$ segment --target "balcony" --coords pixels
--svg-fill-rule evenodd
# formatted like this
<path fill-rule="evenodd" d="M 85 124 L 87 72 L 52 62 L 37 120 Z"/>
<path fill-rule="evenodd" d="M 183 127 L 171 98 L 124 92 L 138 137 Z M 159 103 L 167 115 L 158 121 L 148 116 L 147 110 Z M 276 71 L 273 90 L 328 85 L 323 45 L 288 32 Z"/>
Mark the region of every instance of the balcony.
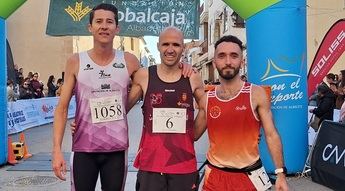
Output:
<path fill-rule="evenodd" d="M 199 54 L 200 56 L 208 52 L 208 39 L 205 39 L 200 45 L 201 48 L 201 52 Z"/>
<path fill-rule="evenodd" d="M 208 22 L 208 10 L 206 9 L 204 4 L 202 4 L 199 9 L 200 17 L 200 24 L 207 22 Z"/>

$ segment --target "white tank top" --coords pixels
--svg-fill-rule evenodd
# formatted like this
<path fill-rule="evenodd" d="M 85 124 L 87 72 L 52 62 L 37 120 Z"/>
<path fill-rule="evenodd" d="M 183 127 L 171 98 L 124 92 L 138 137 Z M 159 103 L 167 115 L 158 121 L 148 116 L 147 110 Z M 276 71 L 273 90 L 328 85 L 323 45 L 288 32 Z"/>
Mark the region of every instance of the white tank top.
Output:
<path fill-rule="evenodd" d="M 107 66 L 100 66 L 93 62 L 87 52 L 79 53 L 79 71 L 77 76 L 75 89 L 76 101 L 77 106 L 75 119 L 77 128 L 73 140 L 72 150 L 79 152 L 110 152 L 124 150 L 128 149 L 128 129 L 126 108 L 127 100 L 128 86 L 130 82 L 130 77 L 126 65 L 123 52 L 116 50 L 114 59 Z"/>

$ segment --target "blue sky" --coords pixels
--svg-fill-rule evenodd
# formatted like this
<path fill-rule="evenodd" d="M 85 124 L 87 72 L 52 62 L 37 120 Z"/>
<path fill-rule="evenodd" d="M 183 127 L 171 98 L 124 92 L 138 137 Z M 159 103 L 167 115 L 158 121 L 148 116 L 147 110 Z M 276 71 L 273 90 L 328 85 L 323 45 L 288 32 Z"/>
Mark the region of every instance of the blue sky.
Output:
<path fill-rule="evenodd" d="M 158 37 L 156 36 L 144 36 L 144 38 L 147 44 L 147 48 L 148 48 L 152 56 L 155 58 L 156 62 L 156 63 L 160 63 L 161 61 L 160 62 L 159 50 L 158 52 L 157 47 Z"/>

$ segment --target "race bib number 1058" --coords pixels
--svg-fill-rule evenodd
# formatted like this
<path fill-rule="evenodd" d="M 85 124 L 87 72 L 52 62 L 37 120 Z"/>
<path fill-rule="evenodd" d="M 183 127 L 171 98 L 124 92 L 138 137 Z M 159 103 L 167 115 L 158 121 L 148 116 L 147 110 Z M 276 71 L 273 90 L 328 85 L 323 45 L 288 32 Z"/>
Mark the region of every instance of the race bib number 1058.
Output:
<path fill-rule="evenodd" d="M 89 100 L 91 112 L 92 122 L 93 123 L 107 122 L 110 121 L 121 120 L 125 117 L 123 117 L 123 112 L 122 97 L 120 96 L 111 96 L 113 97 L 95 98 Z"/>

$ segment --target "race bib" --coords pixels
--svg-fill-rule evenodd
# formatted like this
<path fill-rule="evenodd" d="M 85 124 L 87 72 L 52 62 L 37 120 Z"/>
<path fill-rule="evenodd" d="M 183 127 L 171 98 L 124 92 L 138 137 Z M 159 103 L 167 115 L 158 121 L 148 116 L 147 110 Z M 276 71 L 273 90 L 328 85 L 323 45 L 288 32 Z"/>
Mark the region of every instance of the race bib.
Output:
<path fill-rule="evenodd" d="M 186 109 L 184 108 L 153 108 L 153 133 L 186 133 Z"/>
<path fill-rule="evenodd" d="M 124 113 L 124 108 L 122 104 L 122 97 L 121 95 L 117 95 L 115 96 L 99 98 L 95 98 L 89 99 L 90 107 L 91 111 L 92 123 L 98 123 L 111 121 L 120 120 L 124 119 L 123 115 Z"/>
<path fill-rule="evenodd" d="M 250 172 L 248 172 L 248 176 L 251 181 L 255 187 L 258 191 L 265 191 L 269 189 L 272 185 L 266 172 L 264 168 L 265 167 L 262 167 L 258 169 Z"/>

